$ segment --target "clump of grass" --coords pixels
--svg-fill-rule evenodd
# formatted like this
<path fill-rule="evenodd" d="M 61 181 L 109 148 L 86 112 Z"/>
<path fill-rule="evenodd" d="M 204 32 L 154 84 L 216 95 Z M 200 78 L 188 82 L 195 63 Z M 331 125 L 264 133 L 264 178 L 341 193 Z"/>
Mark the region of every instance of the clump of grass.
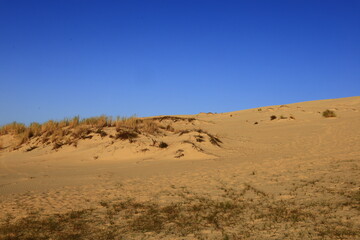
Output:
<path fill-rule="evenodd" d="M 147 119 L 142 121 L 142 125 L 140 125 L 141 132 L 142 131 L 146 133 L 152 134 L 153 135 L 158 133 L 159 131 L 159 125 L 155 122 L 153 120 Z"/>
<path fill-rule="evenodd" d="M 181 136 L 181 135 L 193 132 L 201 133 L 207 135 L 211 144 L 215 145 L 221 148 L 220 143 L 222 143 L 222 141 L 217 137 L 201 129 L 191 129 L 193 130 L 186 129 L 188 130 L 183 130 L 179 131 L 179 136 Z M 201 138 L 197 137 L 200 135 L 195 136 L 198 142 L 203 142 L 203 138 Z M 198 140 L 199 138 L 199 141 Z"/>
<path fill-rule="evenodd" d="M 69 123 L 70 128 L 74 128 L 78 126 L 80 122 L 80 117 L 79 116 L 75 116 Z"/>
<path fill-rule="evenodd" d="M 205 141 L 203 136 L 201 135 L 196 135 L 195 138 L 197 142 L 204 142 Z"/>
<path fill-rule="evenodd" d="M 117 117 L 117 119 L 115 123 L 116 130 L 119 131 L 121 128 L 136 129 L 137 125 L 141 122 L 136 117 L 132 117 L 126 118 L 128 117 L 122 117 L 124 118 Z"/>
<path fill-rule="evenodd" d="M 80 124 L 83 125 L 87 125 L 92 127 L 96 127 L 100 128 L 105 127 L 112 126 L 112 120 L 111 118 L 104 115 L 98 117 L 94 117 L 88 118 L 81 120 Z"/>
<path fill-rule="evenodd" d="M 326 118 L 336 117 L 336 115 L 334 111 L 327 109 L 328 110 L 323 111 L 322 116 Z"/>
<path fill-rule="evenodd" d="M 55 121 L 51 120 L 48 121 L 41 125 L 41 130 L 43 135 L 44 133 L 47 137 L 48 136 L 52 135 L 55 131 L 55 130 L 59 129 L 59 123 Z"/>
<path fill-rule="evenodd" d="M 271 117 L 270 115 L 270 120 L 274 120 L 278 117 L 274 115 L 273 115 Z"/>
<path fill-rule="evenodd" d="M 98 129 L 97 129 L 95 133 L 99 134 L 102 138 L 107 136 L 108 134 L 100 128 Z"/>
<path fill-rule="evenodd" d="M 186 155 L 184 155 L 184 150 L 182 149 L 178 149 L 176 152 L 175 158 L 180 158 Z"/>
<path fill-rule="evenodd" d="M 168 144 L 164 142 L 160 142 L 159 144 L 159 148 L 167 148 L 168 146 Z"/>
<path fill-rule="evenodd" d="M 115 135 L 115 139 L 126 140 L 131 140 L 129 141 L 133 140 L 133 139 L 138 137 L 138 133 L 130 131 L 120 130 L 120 132 L 119 132 Z"/>
<path fill-rule="evenodd" d="M 21 123 L 14 122 L 9 124 L 8 124 L 1 127 L 0 130 L 0 135 L 13 134 L 20 134 L 26 131 L 26 127 L 25 125 Z"/>
<path fill-rule="evenodd" d="M 73 129 L 72 136 L 75 138 L 79 139 L 84 138 L 89 134 L 91 133 L 91 130 L 86 126 L 79 125 L 78 127 L 77 125 L 77 127 Z"/>

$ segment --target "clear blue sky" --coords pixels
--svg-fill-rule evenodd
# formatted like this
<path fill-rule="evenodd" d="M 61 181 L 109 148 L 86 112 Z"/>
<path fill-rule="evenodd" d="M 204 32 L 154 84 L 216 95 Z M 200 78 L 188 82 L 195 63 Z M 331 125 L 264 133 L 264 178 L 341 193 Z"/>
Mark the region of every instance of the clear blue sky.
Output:
<path fill-rule="evenodd" d="M 0 0 L 0 125 L 14 121 L 27 123 L 75 116 L 88 117 L 102 114 L 128 116 L 134 114 L 141 116 L 173 114 L 195 114 L 201 112 L 226 112 L 261 106 L 331 98 L 358 96 L 360 91 L 360 1 L 302 0 L 261 0 L 233 1 L 190 0 L 98 1 L 86 0 L 36 1 Z"/>

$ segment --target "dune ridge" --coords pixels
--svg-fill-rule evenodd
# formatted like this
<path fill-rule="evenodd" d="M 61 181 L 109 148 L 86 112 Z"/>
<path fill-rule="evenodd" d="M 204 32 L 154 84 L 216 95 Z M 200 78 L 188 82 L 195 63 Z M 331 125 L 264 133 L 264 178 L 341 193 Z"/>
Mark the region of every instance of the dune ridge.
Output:
<path fill-rule="evenodd" d="M 198 239 L 359 239 L 360 233 L 360 96 L 262 107 L 219 114 L 203 113 L 192 115 L 121 119 L 113 120 L 104 116 L 83 122 L 75 118 L 64 123 L 48 123 L 26 127 L 21 125 L 5 126 L 0 131 L 0 221 L 0 239 L 50 239 Z"/>

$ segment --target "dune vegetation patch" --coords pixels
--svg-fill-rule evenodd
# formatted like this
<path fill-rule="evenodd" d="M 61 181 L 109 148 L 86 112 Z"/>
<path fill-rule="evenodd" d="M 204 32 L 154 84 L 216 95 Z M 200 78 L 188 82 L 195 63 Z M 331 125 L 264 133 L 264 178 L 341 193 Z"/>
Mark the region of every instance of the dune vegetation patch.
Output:
<path fill-rule="evenodd" d="M 193 136 L 196 138 L 196 142 L 205 142 L 205 140 L 204 136 L 208 136 L 207 137 L 210 143 L 219 147 L 222 142 L 218 137 L 208 132 L 201 129 L 185 129 L 187 130 L 182 130 L 178 131 L 179 136 L 181 136 L 185 134 L 194 133 L 198 133 L 198 134 Z M 202 134 L 204 135 L 201 135 Z"/>
<path fill-rule="evenodd" d="M 328 109 L 324 111 L 323 110 L 322 116 L 326 118 L 329 118 L 336 117 L 336 113 L 333 111 Z"/>
<path fill-rule="evenodd" d="M 270 115 L 270 120 L 274 120 L 278 118 L 277 117 L 276 115 L 272 115 L 271 117 Z"/>
<path fill-rule="evenodd" d="M 150 119 L 143 119 L 134 117 L 124 118 L 117 117 L 115 120 L 110 117 L 104 116 L 81 119 L 77 116 L 71 119 L 66 119 L 59 121 L 50 120 L 42 124 L 36 123 L 31 123 L 28 127 L 24 124 L 15 122 L 5 125 L 0 128 L 0 135 L 10 134 L 15 136 L 17 143 L 15 147 L 18 147 L 29 142 L 30 140 L 34 140 L 36 143 L 46 145 L 53 144 L 53 149 L 57 149 L 64 145 L 70 145 L 77 146 L 77 142 L 82 139 L 90 139 L 94 136 L 97 135 L 103 138 L 109 136 L 107 129 L 112 128 L 116 129 L 116 134 L 114 138 L 122 140 L 128 139 L 130 140 L 135 138 L 142 134 L 148 134 L 155 135 L 161 131 L 161 127 L 158 122 Z M 168 129 L 169 127 L 163 127 L 163 129 Z"/>
<path fill-rule="evenodd" d="M 134 144 L 138 140 L 143 144 L 147 142 L 153 142 L 150 146 L 166 149 L 169 145 L 159 138 L 170 136 L 180 136 L 184 134 L 191 133 L 195 134 L 193 141 L 198 143 L 207 142 L 219 147 L 222 142 L 218 137 L 201 129 L 185 129 L 188 125 L 192 126 L 196 118 L 189 118 L 173 116 L 167 116 L 148 118 L 140 118 L 136 117 L 122 118 L 119 117 L 115 119 L 102 115 L 104 116 L 81 119 L 77 116 L 71 119 L 65 119 L 61 121 L 50 120 L 42 124 L 38 123 L 32 123 L 27 126 L 24 124 L 15 122 L 5 125 L 0 128 L 0 136 L 8 134 L 14 136 L 16 140 L 10 149 L 16 150 L 25 146 L 24 151 L 29 152 L 43 146 L 51 146 L 53 150 L 57 150 L 65 146 L 70 146 L 77 147 L 80 140 L 85 140 L 92 139 L 97 136 L 103 139 L 112 139 L 111 144 L 115 141 L 127 141 Z M 175 129 L 173 125 L 177 125 L 180 123 L 182 130 Z M 201 149 L 199 146 L 195 149 Z"/>
<path fill-rule="evenodd" d="M 120 200 L 100 201 L 96 207 L 70 211 L 62 214 L 45 215 L 41 211 L 29 213 L 28 216 L 16 220 L 10 215 L 2 219 L 0 226 L 0 238 L 9 240 L 42 239 L 178 239 L 186 239 L 190 237 L 198 239 L 269 239 L 269 235 L 277 239 L 354 239 L 360 234 L 359 225 L 346 219 L 340 218 L 333 214 L 340 208 L 327 201 L 323 202 L 313 201 L 308 201 L 305 208 L 301 203 L 291 200 L 280 200 L 250 184 L 245 183 L 235 188 L 223 186 L 217 186 L 219 196 L 213 197 L 206 194 L 200 194 L 183 187 L 172 186 L 171 195 L 179 200 L 162 203 L 154 201 L 141 201 L 134 198 L 129 198 Z M 354 202 L 338 202 L 345 206 L 355 207 L 358 202 L 358 197 L 356 194 Z"/>

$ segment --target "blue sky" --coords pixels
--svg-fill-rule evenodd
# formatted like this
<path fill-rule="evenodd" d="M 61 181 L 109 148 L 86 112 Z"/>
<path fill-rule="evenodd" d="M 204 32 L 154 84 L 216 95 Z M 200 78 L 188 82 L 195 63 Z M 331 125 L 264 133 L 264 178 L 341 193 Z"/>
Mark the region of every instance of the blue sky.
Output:
<path fill-rule="evenodd" d="M 194 0 L 94 1 L 90 0 L 36 1 L 0 0 L 0 125 L 14 121 L 29 123 L 35 121 L 41 122 L 51 119 L 57 120 L 78 115 L 82 117 L 96 116 L 101 114 L 127 116 L 135 114 L 139 116 L 178 114 L 195 114 L 201 112 L 226 112 L 262 106 L 341 97 L 360 96 L 360 1 L 302 0 L 266 0 L 228 1 Z"/>

